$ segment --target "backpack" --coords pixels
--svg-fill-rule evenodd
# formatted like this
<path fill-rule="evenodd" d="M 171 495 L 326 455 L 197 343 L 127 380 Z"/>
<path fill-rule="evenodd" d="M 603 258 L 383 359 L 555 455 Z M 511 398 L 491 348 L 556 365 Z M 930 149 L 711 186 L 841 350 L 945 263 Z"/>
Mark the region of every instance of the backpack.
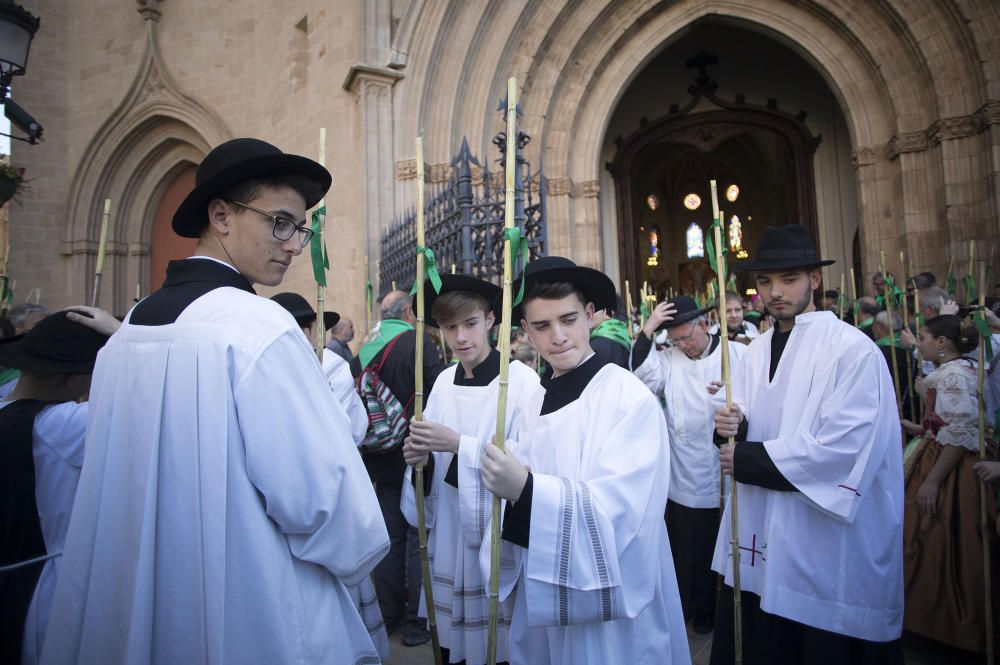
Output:
<path fill-rule="evenodd" d="M 401 335 L 397 335 L 386 346 L 376 367 L 369 366 L 362 371 L 357 380 L 357 390 L 368 414 L 369 424 L 364 439 L 358 446 L 361 453 L 378 455 L 390 453 L 401 446 L 408 424 L 407 410 L 414 396 L 403 406 L 380 377 L 380 372 L 394 345 Z"/>

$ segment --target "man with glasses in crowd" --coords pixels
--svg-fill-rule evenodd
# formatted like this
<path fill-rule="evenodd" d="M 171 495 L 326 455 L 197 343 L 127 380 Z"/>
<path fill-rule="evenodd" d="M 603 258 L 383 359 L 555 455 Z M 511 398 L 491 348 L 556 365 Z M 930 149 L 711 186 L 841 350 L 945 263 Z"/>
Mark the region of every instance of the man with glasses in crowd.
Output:
<path fill-rule="evenodd" d="M 711 632 L 714 626 L 716 577 L 711 568 L 719 521 L 720 501 L 720 468 L 713 437 L 715 411 L 726 403 L 721 388 L 721 334 L 711 334 L 706 316 L 712 308 L 699 308 L 691 296 L 681 295 L 656 306 L 635 341 L 630 358 L 632 371 L 660 399 L 668 429 L 670 445 L 670 484 L 665 516 L 685 619 L 699 635 Z M 737 371 L 746 348 L 745 344 L 730 344 L 730 363 L 733 371 Z M 653 337 L 665 329 L 671 344 L 661 351 L 653 350 Z"/>
<path fill-rule="evenodd" d="M 331 177 L 323 166 L 255 139 L 235 139 L 211 150 L 197 170 L 196 185 L 172 218 L 175 233 L 199 239 L 194 257 L 170 263 L 163 287 L 135 306 L 98 358 L 92 384 L 85 459 L 63 556 L 42 663 L 201 663 L 379 662 L 377 651 L 351 599 L 351 588 L 365 580 L 388 549 L 388 537 L 376 499 L 353 441 L 348 415 L 331 393 L 312 348 L 292 316 L 277 303 L 257 296 L 252 285 L 276 286 L 312 236 L 303 219 L 329 188 Z"/>

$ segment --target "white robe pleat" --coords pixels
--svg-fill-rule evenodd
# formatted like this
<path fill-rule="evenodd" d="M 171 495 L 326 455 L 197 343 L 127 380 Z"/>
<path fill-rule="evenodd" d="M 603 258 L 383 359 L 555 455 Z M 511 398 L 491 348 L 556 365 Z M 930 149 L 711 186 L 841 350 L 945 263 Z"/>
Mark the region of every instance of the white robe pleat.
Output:
<path fill-rule="evenodd" d="M 333 397 L 313 351 L 290 315 L 275 303 L 234 288 L 218 288 L 189 305 L 174 324 L 158 326 L 123 325 L 101 352 L 93 378 L 85 458 L 42 658 L 43 664 L 261 664 L 288 663 L 371 664 L 380 660 L 348 589 L 364 581 L 388 549 L 388 537 L 377 501 L 350 434 L 349 418 Z"/>

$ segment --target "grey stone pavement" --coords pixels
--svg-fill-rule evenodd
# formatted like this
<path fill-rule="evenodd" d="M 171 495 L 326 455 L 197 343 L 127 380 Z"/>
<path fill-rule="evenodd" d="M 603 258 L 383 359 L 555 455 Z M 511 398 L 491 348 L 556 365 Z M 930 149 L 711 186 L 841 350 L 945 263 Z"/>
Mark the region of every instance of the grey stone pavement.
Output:
<path fill-rule="evenodd" d="M 904 635 L 905 665 L 981 665 L 986 663 L 985 656 L 980 657 L 964 652 L 958 652 L 936 642 L 910 635 Z M 384 661 L 384 665 L 433 665 L 433 656 L 429 644 L 413 647 L 406 647 L 401 640 L 402 630 L 390 637 L 392 653 L 389 659 Z M 692 665 L 708 665 L 711 651 L 712 634 L 698 635 L 688 626 L 688 636 L 692 659 Z"/>

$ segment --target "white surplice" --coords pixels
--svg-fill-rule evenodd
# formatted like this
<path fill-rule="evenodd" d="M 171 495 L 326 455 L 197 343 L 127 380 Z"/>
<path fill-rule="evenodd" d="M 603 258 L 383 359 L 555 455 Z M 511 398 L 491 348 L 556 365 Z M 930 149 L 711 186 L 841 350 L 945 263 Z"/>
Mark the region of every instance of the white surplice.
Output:
<path fill-rule="evenodd" d="M 794 492 L 774 491 L 751 485 L 738 484 L 741 588 L 761 596 L 760 610 L 817 628 L 870 641 L 890 641 L 901 636 L 903 612 L 902 520 L 903 516 L 903 485 L 900 429 L 892 382 L 880 350 L 863 332 L 838 320 L 832 312 L 814 312 L 797 316 L 772 382 L 768 380 L 773 328 L 748 347 L 740 373 L 734 374 L 734 400 L 748 419 L 747 441 L 761 441 L 781 474 L 798 489 Z M 730 503 L 726 503 L 712 568 L 726 575 L 726 583 L 732 586 Z"/>
<path fill-rule="evenodd" d="M 486 386 L 454 385 L 455 372 L 462 371 L 461 365 L 453 365 L 438 375 L 423 418 L 450 427 L 461 435 L 457 463 L 458 489 L 445 482 L 446 473 L 456 454 L 435 452 L 430 494 L 425 497 L 425 522 L 428 528 L 428 551 L 432 564 L 433 594 L 440 645 L 449 649 L 451 662 L 465 661 L 470 665 L 486 663 L 488 604 L 487 592 L 488 577 L 484 578 L 479 567 L 479 552 L 490 516 L 493 496 L 481 482 L 479 461 L 483 446 L 495 436 L 499 378 L 495 378 Z M 507 437 L 516 439 L 519 433 L 517 428 L 530 404 L 527 400 L 540 385 L 537 373 L 519 361 L 510 361 L 505 429 Z M 407 467 L 400 509 L 410 524 L 417 525 L 412 469 Z M 498 622 L 497 661 L 508 660 L 507 629 L 510 619 L 501 606 Z M 425 597 L 420 595 L 420 616 L 426 616 Z"/>
<path fill-rule="evenodd" d="M 336 399 L 341 403 L 349 417 L 351 425 L 351 433 L 355 444 L 359 444 L 363 440 L 369 425 L 368 415 L 364 405 L 357 391 L 355 381 L 351 373 L 349 363 L 336 353 L 324 347 L 322 362 L 323 371 L 329 385 Z"/>
<path fill-rule="evenodd" d="M 720 342 L 705 358 L 691 359 L 678 348 L 651 349 L 643 363 L 634 369 L 634 374 L 657 396 L 663 395 L 664 404 L 663 411 L 668 427 L 671 457 L 669 499 L 686 507 L 701 509 L 719 508 L 720 502 L 720 468 L 717 449 L 713 441 L 715 410 L 725 405 L 725 390 L 721 389 L 714 395 L 709 394 L 707 388 L 712 381 L 721 381 L 722 346 Z M 730 367 L 738 367 L 748 347 L 740 343 L 729 343 Z"/>
<path fill-rule="evenodd" d="M 516 665 L 628 663 L 646 665 L 683 665 L 690 662 L 687 637 L 663 514 L 668 496 L 670 461 L 667 428 L 656 400 L 645 386 L 627 370 L 609 363 L 600 369 L 575 401 L 549 414 L 540 415 L 545 390 L 535 391 L 533 409 L 521 427 L 520 441 L 509 443 L 512 452 L 532 470 L 533 485 L 528 548 L 501 540 L 501 599 L 513 605 L 510 629 L 510 662 Z M 488 579 L 491 546 L 487 537 L 479 553 L 484 579 Z"/>
<path fill-rule="evenodd" d="M 39 412 L 34 422 L 32 448 L 34 468 L 36 505 L 46 552 L 51 555 L 63 550 L 83 460 L 87 411 L 87 403 L 66 402 L 47 406 Z M 43 644 L 61 559 L 57 556 L 45 562 L 26 616 L 21 665 L 31 665 L 38 662 Z M 1 402 L 1 409 L 11 402 Z"/>
<path fill-rule="evenodd" d="M 377 501 L 351 437 L 348 416 L 332 395 L 314 353 L 292 317 L 276 303 L 233 287 L 222 287 L 196 299 L 169 325 L 155 326 L 124 324 L 100 353 L 92 382 L 86 453 L 43 653 L 43 663 L 165 664 L 379 663 L 379 657 L 347 589 L 364 581 L 389 548 L 388 537 Z"/>

